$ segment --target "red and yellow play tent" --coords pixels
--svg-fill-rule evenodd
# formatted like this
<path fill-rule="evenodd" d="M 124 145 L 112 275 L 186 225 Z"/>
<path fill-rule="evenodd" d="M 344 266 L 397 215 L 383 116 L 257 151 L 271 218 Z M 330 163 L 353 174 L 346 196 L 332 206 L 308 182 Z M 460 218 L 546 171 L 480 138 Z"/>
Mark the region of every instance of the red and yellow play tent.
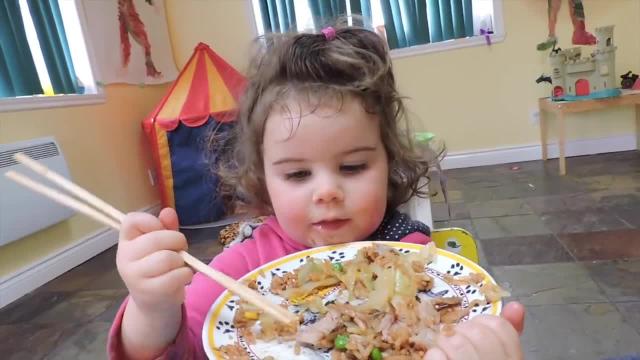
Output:
<path fill-rule="evenodd" d="M 190 225 L 204 223 L 220 219 L 224 216 L 224 210 L 216 191 L 218 181 L 212 172 L 205 156 L 207 137 L 210 130 L 227 131 L 236 117 L 238 100 L 244 90 L 246 82 L 245 77 L 236 70 L 204 43 L 199 43 L 168 92 L 153 112 L 143 122 L 143 128 L 150 143 L 163 207 L 172 207 L 177 210 L 181 225 Z"/>

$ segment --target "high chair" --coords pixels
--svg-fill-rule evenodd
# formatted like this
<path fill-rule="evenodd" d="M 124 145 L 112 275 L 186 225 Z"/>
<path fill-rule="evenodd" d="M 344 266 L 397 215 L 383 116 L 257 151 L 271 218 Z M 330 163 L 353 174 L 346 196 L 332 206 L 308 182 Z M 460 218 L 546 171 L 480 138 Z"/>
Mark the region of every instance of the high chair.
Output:
<path fill-rule="evenodd" d="M 461 228 L 443 228 L 432 230 L 431 237 L 437 248 L 447 250 L 460 255 L 476 263 L 479 261 L 477 247 L 476 243 L 471 234 L 467 231 Z"/>

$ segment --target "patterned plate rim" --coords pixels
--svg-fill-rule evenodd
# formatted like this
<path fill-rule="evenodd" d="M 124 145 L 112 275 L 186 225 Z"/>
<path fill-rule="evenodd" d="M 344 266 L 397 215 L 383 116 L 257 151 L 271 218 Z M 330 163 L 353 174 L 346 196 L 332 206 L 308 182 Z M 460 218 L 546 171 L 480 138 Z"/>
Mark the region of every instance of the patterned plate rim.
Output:
<path fill-rule="evenodd" d="M 320 253 L 343 249 L 348 247 L 352 247 L 357 249 L 377 244 L 382 244 L 399 249 L 407 249 L 419 251 L 424 245 L 411 243 L 384 241 L 362 241 L 318 247 L 299 251 L 267 263 L 257 268 L 240 278 L 240 280 L 252 280 L 257 278 L 260 274 L 268 272 L 286 263 L 294 261 L 307 256 L 311 256 Z M 211 306 L 206 316 L 203 328 L 202 335 L 203 346 L 209 359 L 221 359 L 217 353 L 214 335 L 215 321 L 211 321 L 218 318 L 224 306 L 230 299 L 233 295 L 226 289 L 216 300 Z M 443 249 L 437 248 L 437 255 L 446 257 L 465 266 L 475 273 L 480 273 L 484 274 L 486 280 L 496 283 L 492 276 L 482 267 L 470 260 L 460 255 Z M 491 314 L 496 315 L 500 314 L 502 307 L 502 301 L 497 301 L 492 304 Z"/>

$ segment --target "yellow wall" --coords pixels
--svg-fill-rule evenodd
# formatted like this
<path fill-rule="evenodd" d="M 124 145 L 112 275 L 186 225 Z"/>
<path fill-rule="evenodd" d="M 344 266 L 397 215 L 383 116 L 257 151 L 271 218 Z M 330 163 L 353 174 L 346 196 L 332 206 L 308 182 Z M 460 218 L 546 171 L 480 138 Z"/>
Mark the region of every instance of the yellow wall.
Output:
<path fill-rule="evenodd" d="M 67 107 L 15 112 L 0 112 L 0 143 L 7 143 L 45 136 L 55 136 L 67 160 L 73 181 L 88 189 L 123 211 L 137 210 L 158 202 L 156 189 L 149 184 L 146 170 L 150 165 L 148 150 L 140 128 L 141 121 L 154 107 L 166 90 L 166 85 L 141 87 L 124 85 L 111 85 L 106 87 L 106 102 L 102 104 L 76 107 Z M 68 245 L 75 243 L 103 227 L 80 214 L 72 218 L 28 237 L 0 247 L 0 277 L 8 275 Z"/>
<path fill-rule="evenodd" d="M 401 93 L 411 98 L 408 104 L 415 127 L 428 129 L 443 137 L 451 151 L 467 151 L 539 143 L 539 128 L 529 122 L 529 112 L 536 108 L 536 98 L 550 94 L 549 84 L 536 84 L 534 80 L 541 74 L 550 72 L 546 53 L 535 51 L 535 45 L 546 37 L 546 0 L 503 0 L 506 35 L 505 41 L 489 47 L 483 46 L 395 59 L 394 64 Z M 248 46 L 255 33 L 247 0 L 187 0 L 183 1 L 168 1 L 168 10 L 176 61 L 181 65 L 190 54 L 193 46 L 199 41 L 205 41 L 241 71 L 246 68 Z M 621 74 L 629 70 L 640 73 L 640 41 L 637 36 L 640 17 L 640 0 L 584 0 L 588 28 L 615 24 L 615 41 L 619 47 L 616 73 Z M 579 121 L 569 121 L 568 138 L 596 138 L 634 133 L 633 112 L 630 107 L 616 110 L 580 115 Z M 561 47 L 568 47 L 572 31 L 566 2 L 563 2 L 557 30 Z"/>
<path fill-rule="evenodd" d="M 504 0 L 506 40 L 491 47 L 477 47 L 398 59 L 394 63 L 401 92 L 412 99 L 408 104 L 417 127 L 426 127 L 444 138 L 451 151 L 467 151 L 530 144 L 538 142 L 538 128 L 529 123 L 529 111 L 535 108 L 537 98 L 550 92 L 548 85 L 537 85 L 534 81 L 542 72 L 549 72 L 546 54 L 535 51 L 535 44 L 546 36 L 546 0 Z M 53 134 L 58 139 L 68 160 L 73 179 L 121 209 L 127 211 L 141 208 L 157 202 L 156 190 L 149 185 L 147 178 L 148 158 L 139 123 L 163 95 L 167 86 L 140 87 L 119 85 L 106 87 L 107 103 L 100 105 L 5 113 L 0 113 L 0 142 L 5 143 Z M 197 42 L 204 41 L 242 72 L 248 63 L 247 50 L 255 33 L 247 0 L 167 0 L 166 4 L 171 40 L 177 65 L 183 66 Z M 640 0 L 584 0 L 588 26 L 615 24 L 616 43 L 619 47 L 616 73 L 620 74 L 630 70 L 640 73 L 640 41 L 637 37 L 640 11 Z M 80 215 L 71 220 L 29 237 L 0 248 L 0 276 L 6 275 L 96 231 L 101 227 Z M 570 122 L 568 130 L 570 138 L 594 138 L 633 133 L 633 113 L 631 108 L 581 115 L 580 121 Z M 571 31 L 567 6 L 564 2 L 558 28 L 562 46 L 567 47 Z"/>
<path fill-rule="evenodd" d="M 536 108 L 536 98 L 550 94 L 550 84 L 535 84 L 534 80 L 542 73 L 550 74 L 547 53 L 535 51 L 535 45 L 546 37 L 546 0 L 503 0 L 506 36 L 505 42 L 488 47 L 476 47 L 399 59 L 394 63 L 401 91 L 412 99 L 409 105 L 417 122 L 445 139 L 451 151 L 468 151 L 539 143 L 539 129 L 529 123 L 529 111 Z M 616 73 L 621 74 L 629 70 L 640 73 L 640 41 L 637 36 L 640 17 L 640 2 L 635 0 L 584 0 L 588 29 L 611 24 L 615 25 L 615 41 L 618 47 Z M 622 108 L 617 110 L 578 115 L 575 121 L 568 122 L 568 138 L 596 138 L 634 133 L 634 114 L 632 108 Z M 567 5 L 564 0 L 558 22 L 557 34 L 560 38 L 560 47 L 570 47 L 571 28 Z"/>

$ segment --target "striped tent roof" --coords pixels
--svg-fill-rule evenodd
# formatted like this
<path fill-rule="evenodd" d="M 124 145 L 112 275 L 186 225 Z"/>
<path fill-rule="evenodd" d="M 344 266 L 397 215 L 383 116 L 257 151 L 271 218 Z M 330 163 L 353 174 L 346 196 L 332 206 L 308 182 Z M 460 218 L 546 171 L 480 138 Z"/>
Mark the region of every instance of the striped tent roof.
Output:
<path fill-rule="evenodd" d="M 234 120 L 237 110 L 237 103 L 246 85 L 246 78 L 212 50 L 207 44 L 199 43 L 194 50 L 193 54 L 181 71 L 169 91 L 148 119 L 168 131 L 174 130 L 180 122 L 189 127 L 197 127 L 205 123 L 211 115 L 217 122 L 226 122 Z"/>

